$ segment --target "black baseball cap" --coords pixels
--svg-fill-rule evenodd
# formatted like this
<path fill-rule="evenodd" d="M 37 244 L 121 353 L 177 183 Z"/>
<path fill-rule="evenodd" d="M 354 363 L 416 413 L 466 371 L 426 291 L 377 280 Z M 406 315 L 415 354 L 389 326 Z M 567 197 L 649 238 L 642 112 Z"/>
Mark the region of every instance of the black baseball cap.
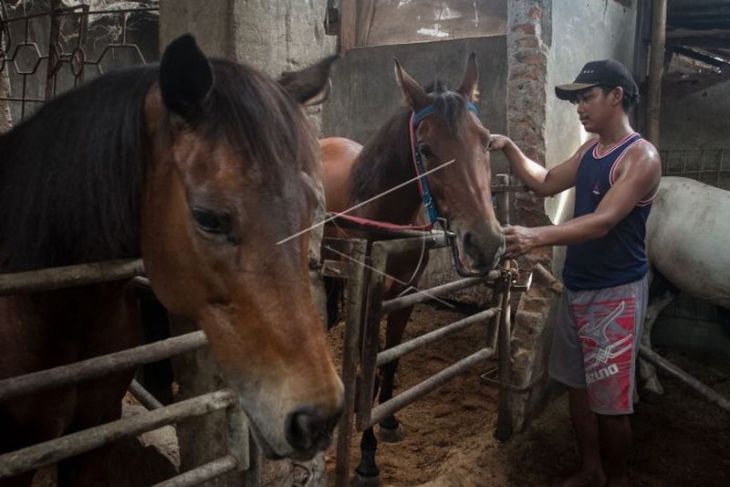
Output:
<path fill-rule="evenodd" d="M 618 87 L 622 87 L 627 98 L 633 98 L 638 95 L 638 88 L 633 78 L 624 65 L 618 61 L 612 60 L 600 60 L 590 62 L 585 65 L 573 83 L 556 86 L 555 91 L 558 98 L 562 100 L 573 100 L 576 94 L 580 91 L 597 86 Z"/>

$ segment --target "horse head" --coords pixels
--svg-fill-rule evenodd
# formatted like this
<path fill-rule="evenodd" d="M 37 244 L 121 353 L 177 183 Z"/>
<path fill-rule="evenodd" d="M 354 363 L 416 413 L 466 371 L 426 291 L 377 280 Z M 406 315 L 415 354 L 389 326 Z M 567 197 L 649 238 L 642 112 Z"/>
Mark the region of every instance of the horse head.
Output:
<path fill-rule="evenodd" d="M 206 59 L 191 36 L 182 36 L 167 48 L 160 63 L 159 81 L 145 98 L 145 125 L 156 161 L 148 168 L 142 208 L 142 255 L 154 292 L 170 312 L 194 319 L 207 335 L 212 352 L 252 422 L 252 429 L 267 457 L 307 458 L 326 448 L 341 412 L 343 388 L 325 344 L 325 329 L 313 305 L 308 274 L 308 234 L 285 240 L 310 226 L 317 203 L 316 188 L 319 178 L 317 141 L 300 105 L 319 95 L 327 83 L 332 57 L 304 71 L 288 73 L 279 84 L 253 68 L 224 60 Z"/>
<path fill-rule="evenodd" d="M 395 75 L 407 103 L 414 113 L 411 119 L 414 157 L 421 157 L 425 172 L 433 170 L 427 177 L 427 183 L 440 216 L 447 219 L 450 230 L 454 232 L 461 265 L 482 274 L 496 266 L 504 252 L 504 239 L 492 205 L 490 156 L 488 149 L 491 135 L 475 114 L 476 106 L 478 70 L 474 53 L 468 59 L 462 82 L 457 91 L 447 90 L 439 81 L 429 93 L 403 69 L 399 62 L 395 60 Z"/>

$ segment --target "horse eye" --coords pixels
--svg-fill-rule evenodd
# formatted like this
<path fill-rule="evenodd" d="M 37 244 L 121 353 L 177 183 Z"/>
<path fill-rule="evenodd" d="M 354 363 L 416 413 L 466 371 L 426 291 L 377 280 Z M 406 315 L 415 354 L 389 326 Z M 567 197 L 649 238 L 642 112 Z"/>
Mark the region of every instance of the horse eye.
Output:
<path fill-rule="evenodd" d="M 219 213 L 206 209 L 198 207 L 192 207 L 192 215 L 199 229 L 207 233 L 216 234 L 227 234 L 232 230 L 231 217 L 229 213 Z"/>
<path fill-rule="evenodd" d="M 431 149 L 428 145 L 424 144 L 420 145 L 418 149 L 421 154 L 425 157 L 430 159 L 435 157 L 435 156 Z"/>

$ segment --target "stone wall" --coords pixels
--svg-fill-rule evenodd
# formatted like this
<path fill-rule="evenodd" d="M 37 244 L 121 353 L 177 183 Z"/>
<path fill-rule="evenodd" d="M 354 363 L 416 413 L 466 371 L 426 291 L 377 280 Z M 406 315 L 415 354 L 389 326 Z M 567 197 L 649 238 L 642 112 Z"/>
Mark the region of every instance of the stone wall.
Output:
<path fill-rule="evenodd" d="M 283 72 L 301 69 L 336 51 L 336 37 L 325 35 L 323 23 L 327 4 L 327 0 L 280 0 L 275 2 L 262 0 L 161 0 L 160 5 L 161 16 L 160 37 L 162 48 L 177 36 L 189 32 L 196 36 L 201 47 L 207 55 L 223 57 L 251 65 L 276 78 Z M 306 109 L 318 131 L 320 126 L 321 105 Z"/>

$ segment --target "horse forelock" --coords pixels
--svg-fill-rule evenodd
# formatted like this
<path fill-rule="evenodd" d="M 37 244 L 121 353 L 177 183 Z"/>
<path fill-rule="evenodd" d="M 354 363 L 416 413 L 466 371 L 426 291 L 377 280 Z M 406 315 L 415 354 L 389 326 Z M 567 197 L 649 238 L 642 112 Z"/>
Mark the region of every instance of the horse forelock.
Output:
<path fill-rule="evenodd" d="M 459 93 L 449 90 L 445 84 L 440 80 L 436 80 L 433 84 L 426 87 L 426 90 L 432 98 L 435 110 L 434 115 L 444 121 L 449 129 L 451 134 L 457 137 L 459 136 L 463 122 L 469 113 L 466 107 L 467 100 Z"/>
<path fill-rule="evenodd" d="M 224 60 L 212 60 L 215 81 L 212 92 L 206 104 L 205 117 L 208 137 L 212 140 L 218 140 L 222 134 L 247 165 L 240 168 L 244 171 L 254 171 L 265 176 L 262 182 L 272 190 L 281 189 L 286 181 L 301 171 L 312 174 L 316 165 L 316 138 L 300 106 L 284 90 L 280 85 L 253 68 Z"/>

